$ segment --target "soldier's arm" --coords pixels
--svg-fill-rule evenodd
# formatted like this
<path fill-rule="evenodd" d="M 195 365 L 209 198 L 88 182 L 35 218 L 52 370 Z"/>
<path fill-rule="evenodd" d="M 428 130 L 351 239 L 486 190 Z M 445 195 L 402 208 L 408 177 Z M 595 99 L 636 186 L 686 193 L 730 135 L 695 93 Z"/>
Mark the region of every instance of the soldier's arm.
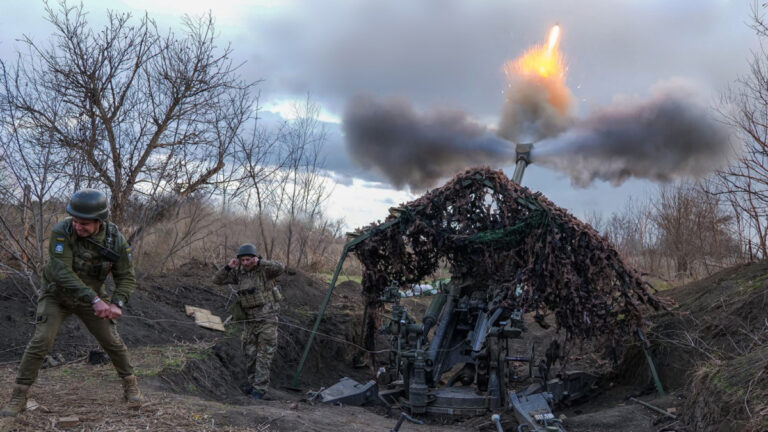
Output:
<path fill-rule="evenodd" d="M 213 283 L 218 285 L 233 284 L 238 284 L 236 273 L 228 266 L 224 266 L 218 271 L 216 273 L 213 278 Z"/>
<path fill-rule="evenodd" d="M 115 289 L 112 295 L 112 301 L 116 303 L 118 299 L 126 303 L 129 299 L 136 286 L 135 272 L 132 260 L 131 250 L 131 246 L 123 236 L 119 234 L 116 246 L 116 251 L 120 256 L 117 262 L 115 262 L 112 268 L 112 273 L 115 284 Z"/>
<path fill-rule="evenodd" d="M 72 298 L 92 302 L 97 296 L 96 292 L 86 285 L 82 281 L 72 269 L 73 255 L 72 245 L 70 243 L 69 234 L 53 230 L 49 242 L 49 256 L 50 260 L 43 270 L 45 276 L 48 281 L 54 284 L 65 292 L 70 294 Z"/>
<path fill-rule="evenodd" d="M 272 261 L 260 259 L 258 265 L 269 279 L 275 278 L 284 272 L 284 268 L 283 264 L 277 261 Z"/>

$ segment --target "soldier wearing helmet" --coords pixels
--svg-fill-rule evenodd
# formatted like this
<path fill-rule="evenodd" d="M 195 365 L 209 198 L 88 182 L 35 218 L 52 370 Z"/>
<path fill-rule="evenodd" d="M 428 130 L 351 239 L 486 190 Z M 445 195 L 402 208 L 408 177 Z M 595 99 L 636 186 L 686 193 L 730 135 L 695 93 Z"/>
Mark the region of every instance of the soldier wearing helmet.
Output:
<path fill-rule="evenodd" d="M 283 296 L 273 280 L 283 272 L 284 268 L 281 263 L 262 259 L 253 244 L 245 243 L 239 247 L 236 257 L 215 274 L 213 279 L 214 283 L 222 285 L 227 284 L 237 285 L 238 298 L 232 309 L 233 318 L 244 322 L 244 329 L 242 335 L 242 348 L 246 357 L 248 381 L 241 389 L 253 399 L 263 399 L 269 386 L 271 362 L 277 347 L 277 316 L 279 309 L 278 303 L 283 300 Z"/>
<path fill-rule="evenodd" d="M 61 323 L 73 313 L 79 318 L 109 356 L 123 383 L 125 401 L 136 403 L 141 402 L 142 396 L 128 356 L 127 349 L 117 332 L 116 322 L 136 285 L 130 246 L 114 224 L 108 221 L 108 202 L 105 194 L 95 189 L 83 189 L 74 193 L 65 209 L 70 216 L 54 226 L 49 241 L 49 260 L 43 269 L 40 294 L 37 307 L 35 332 L 23 355 L 10 401 L 0 410 L 0 416 L 15 416 L 25 409 L 28 390 L 35 380 L 45 357 L 51 349 Z M 111 272 L 115 283 L 115 288 L 110 297 L 105 288 L 104 281 Z"/>

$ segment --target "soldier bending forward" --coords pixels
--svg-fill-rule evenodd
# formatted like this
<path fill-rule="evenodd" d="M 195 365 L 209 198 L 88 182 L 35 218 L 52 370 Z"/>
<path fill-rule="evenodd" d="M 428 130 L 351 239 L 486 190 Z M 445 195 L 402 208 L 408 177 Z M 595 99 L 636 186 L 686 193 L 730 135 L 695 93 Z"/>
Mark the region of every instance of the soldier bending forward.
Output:
<path fill-rule="evenodd" d="M 26 408 L 28 390 L 35 381 L 45 357 L 51 349 L 61 324 L 68 317 L 73 314 L 79 318 L 109 356 L 118 374 L 122 379 L 125 400 L 129 402 L 141 402 L 142 396 L 128 356 L 127 349 L 118 334 L 115 322 L 122 314 L 122 308 L 136 286 L 130 246 L 114 224 L 107 222 L 108 212 L 107 198 L 102 192 L 91 189 L 84 189 L 74 193 L 65 210 L 72 216 L 55 225 L 50 236 L 49 251 L 49 260 L 43 270 L 40 296 L 37 304 L 35 333 L 25 349 L 18 372 L 10 401 L 0 410 L 0 416 L 15 416 Z M 107 295 L 104 282 L 110 272 L 113 276 L 116 287 L 111 297 Z"/>

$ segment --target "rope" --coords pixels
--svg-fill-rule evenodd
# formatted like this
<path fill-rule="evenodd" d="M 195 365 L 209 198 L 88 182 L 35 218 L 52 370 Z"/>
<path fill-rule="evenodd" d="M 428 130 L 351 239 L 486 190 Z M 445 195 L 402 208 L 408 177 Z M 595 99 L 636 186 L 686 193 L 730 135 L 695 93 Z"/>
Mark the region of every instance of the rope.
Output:
<path fill-rule="evenodd" d="M 343 344 L 349 345 L 371 354 L 377 354 L 390 352 L 391 348 L 373 351 L 365 348 L 353 342 L 333 336 L 329 334 L 318 331 L 315 334 Z M 192 326 L 197 327 L 197 324 L 185 320 L 185 321 L 173 319 L 151 319 L 144 317 L 133 315 L 124 315 L 119 319 L 137 319 L 155 323 L 158 322 L 166 322 L 175 323 L 187 326 Z M 279 325 L 283 325 L 295 328 L 310 333 L 312 332 L 311 328 L 306 327 L 286 321 L 275 320 L 271 319 L 247 319 L 245 320 L 240 320 L 232 323 L 240 323 L 260 321 L 265 322 L 273 322 Z M 463 344 L 465 342 L 461 341 L 452 348 L 438 350 L 441 351 L 451 351 Z M 5 350 L 8 351 L 19 348 L 18 347 Z"/>

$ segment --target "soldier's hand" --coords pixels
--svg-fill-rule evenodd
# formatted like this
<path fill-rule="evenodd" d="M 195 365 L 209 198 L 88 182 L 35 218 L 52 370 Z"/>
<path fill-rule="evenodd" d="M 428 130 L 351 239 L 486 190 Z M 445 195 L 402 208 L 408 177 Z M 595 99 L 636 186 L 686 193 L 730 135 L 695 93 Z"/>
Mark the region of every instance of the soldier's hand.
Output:
<path fill-rule="evenodd" d="M 115 320 L 121 317 L 122 315 L 122 309 L 117 306 L 113 304 L 112 304 L 110 305 L 109 306 L 110 310 L 110 314 L 109 319 Z"/>
<path fill-rule="evenodd" d="M 110 319 L 111 314 L 111 310 L 109 305 L 105 304 L 105 301 L 100 300 L 92 304 L 92 308 L 94 309 L 94 313 L 97 317 L 105 319 Z"/>
<path fill-rule="evenodd" d="M 237 268 L 239 265 L 239 259 L 235 258 L 234 258 L 229 261 L 228 266 L 233 269 Z"/>

